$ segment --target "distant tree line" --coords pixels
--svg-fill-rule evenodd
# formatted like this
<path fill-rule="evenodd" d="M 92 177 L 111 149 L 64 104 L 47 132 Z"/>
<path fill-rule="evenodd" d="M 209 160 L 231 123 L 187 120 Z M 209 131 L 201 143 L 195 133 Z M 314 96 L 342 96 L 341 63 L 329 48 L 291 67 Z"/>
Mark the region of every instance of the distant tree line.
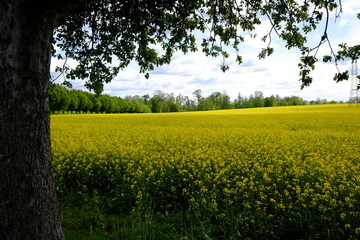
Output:
<path fill-rule="evenodd" d="M 172 93 L 171 94 L 165 93 L 159 90 L 155 91 L 153 97 L 145 94 L 143 97 L 135 96 L 131 98 L 136 99 L 143 99 L 145 104 L 146 104 L 151 108 L 152 112 L 169 112 L 192 111 L 197 111 L 218 110 L 223 109 L 246 108 L 269 107 L 278 106 L 286 106 L 323 104 L 340 103 L 336 101 L 329 101 L 326 99 L 318 99 L 310 101 L 305 100 L 297 96 L 291 96 L 281 97 L 278 95 L 272 95 L 269 97 L 265 97 L 261 91 L 255 91 L 255 93 L 247 97 L 243 96 L 239 93 L 237 98 L 232 102 L 226 92 L 214 92 L 204 98 L 202 91 L 199 89 L 193 92 L 193 97 L 192 99 L 187 96 L 184 96 L 180 94 L 176 96 Z"/>
<path fill-rule="evenodd" d="M 50 109 L 52 113 L 65 113 L 63 112 L 72 113 L 88 113 L 92 112 L 99 113 L 148 113 L 152 111 L 149 106 L 143 103 L 143 100 L 139 101 L 131 99 L 117 97 L 106 95 L 98 95 L 83 91 L 79 90 L 72 89 L 68 89 L 57 84 L 51 82 L 49 85 L 49 103 Z"/>
<path fill-rule="evenodd" d="M 50 108 L 53 113 L 71 112 L 72 113 L 86 113 L 90 112 L 103 113 L 147 113 L 151 112 L 155 113 L 168 112 L 197 111 L 218 110 L 222 109 L 249 108 L 284 106 L 307 105 L 336 103 L 340 102 L 317 98 L 316 100 L 307 101 L 297 96 L 291 96 L 281 97 L 278 95 L 272 95 L 266 98 L 261 91 L 256 91 L 248 97 L 243 96 L 239 93 L 237 98 L 232 102 L 230 98 L 225 92 L 212 92 L 209 96 L 205 97 L 200 89 L 193 91 L 193 98 L 179 94 L 176 97 L 174 93 L 169 94 L 159 90 L 155 91 L 152 97 L 148 94 L 141 96 L 127 96 L 124 98 L 106 95 L 98 95 L 79 90 L 68 89 L 57 84 L 50 83 L 49 90 Z"/>

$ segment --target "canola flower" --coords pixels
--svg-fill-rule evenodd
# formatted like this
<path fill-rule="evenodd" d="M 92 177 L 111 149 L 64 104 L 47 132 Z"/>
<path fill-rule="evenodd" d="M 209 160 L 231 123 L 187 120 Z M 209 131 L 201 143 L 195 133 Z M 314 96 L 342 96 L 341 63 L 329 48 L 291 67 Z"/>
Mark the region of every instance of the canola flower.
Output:
<path fill-rule="evenodd" d="M 360 148 L 359 144 L 360 128 L 360 108 L 339 104 L 330 105 L 287 107 L 159 114 L 145 114 L 61 115 L 51 116 L 51 126 L 54 174 L 59 192 L 70 190 L 77 191 L 90 191 L 94 189 L 117 196 L 113 203 L 124 210 L 169 212 L 184 211 L 196 212 L 231 231 L 233 225 L 244 234 L 256 228 L 261 236 L 270 236 L 275 231 L 281 232 L 292 231 L 314 231 L 327 237 L 340 236 L 355 239 L 360 238 Z M 286 225 L 288 230 L 278 230 L 281 225 Z"/>

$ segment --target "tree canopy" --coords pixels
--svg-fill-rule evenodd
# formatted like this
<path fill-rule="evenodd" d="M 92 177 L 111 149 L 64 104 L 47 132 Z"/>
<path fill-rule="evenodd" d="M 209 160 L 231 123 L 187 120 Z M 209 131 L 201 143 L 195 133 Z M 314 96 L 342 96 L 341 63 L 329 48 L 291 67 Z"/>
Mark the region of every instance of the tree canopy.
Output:
<path fill-rule="evenodd" d="M 228 68 L 225 59 L 229 57 L 228 46 L 233 47 L 236 51 L 236 62 L 242 64 L 241 49 L 241 43 L 245 41 L 244 33 L 254 31 L 262 22 L 267 21 L 271 22 L 271 27 L 265 37 L 250 33 L 251 38 L 259 38 L 268 43 L 267 47 L 259 50 L 258 58 L 264 58 L 272 54 L 274 50 L 271 43 L 274 34 L 285 41 L 287 49 L 296 48 L 301 49 L 302 55 L 299 65 L 299 74 L 302 88 L 310 85 L 313 80 L 309 74 L 315 67 L 315 63 L 319 61 L 316 50 L 323 44 L 328 43 L 331 54 L 324 56 L 321 60 L 325 62 L 337 62 L 345 59 L 358 60 L 360 53 L 360 45 L 348 47 L 346 43 L 341 44 L 339 52 L 334 51 L 327 34 L 330 14 L 340 17 L 342 10 L 342 0 L 306 0 L 302 1 L 294 0 L 287 1 L 277 0 L 256 1 L 242 0 L 218 0 L 214 1 L 198 0 L 180 0 L 176 1 L 168 0 L 151 1 L 133 0 L 120 1 L 110 0 L 83 1 L 69 14 L 58 22 L 55 32 L 54 44 L 62 51 L 53 51 L 53 55 L 61 59 L 74 59 L 79 63 L 75 69 L 71 69 L 66 63 L 56 70 L 66 74 L 68 79 L 87 79 L 85 86 L 99 94 L 103 89 L 103 85 L 107 83 L 133 60 L 139 64 L 141 72 L 148 77 L 151 70 L 158 66 L 169 63 L 174 52 L 180 50 L 185 52 L 198 50 L 195 33 L 199 31 L 206 36 L 202 40 L 201 49 L 208 56 L 219 56 L 224 59 L 221 69 L 225 72 Z M 325 21 L 323 34 L 317 46 L 307 46 L 307 34 L 316 29 L 321 21 Z M 338 70 L 334 78 L 336 82 L 348 79 L 348 72 L 342 72 Z M 71 84 L 66 79 L 65 84 Z"/>

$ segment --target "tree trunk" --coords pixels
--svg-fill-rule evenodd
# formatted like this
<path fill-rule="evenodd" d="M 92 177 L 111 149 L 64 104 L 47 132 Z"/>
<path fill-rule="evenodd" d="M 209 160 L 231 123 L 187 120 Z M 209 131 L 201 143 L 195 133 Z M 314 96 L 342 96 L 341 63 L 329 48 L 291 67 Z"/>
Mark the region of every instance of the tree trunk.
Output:
<path fill-rule="evenodd" d="M 31 1 L 13 0 L 1 0 L 0 5 L 0 239 L 5 240 L 15 239 L 24 240 L 28 239 L 35 240 L 41 240 L 64 239 L 58 214 L 57 207 L 56 195 L 52 177 L 49 109 L 48 105 L 47 88 L 49 77 L 51 45 L 52 35 L 55 23 L 54 17 L 44 15 L 41 8 L 39 1 L 33 1 L 32 9 L 27 9 Z"/>

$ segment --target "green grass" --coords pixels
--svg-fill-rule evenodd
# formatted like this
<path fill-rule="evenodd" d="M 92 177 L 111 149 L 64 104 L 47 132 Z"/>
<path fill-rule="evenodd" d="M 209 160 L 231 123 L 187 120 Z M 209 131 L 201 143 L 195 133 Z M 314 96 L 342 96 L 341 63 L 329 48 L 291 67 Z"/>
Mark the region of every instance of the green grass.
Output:
<path fill-rule="evenodd" d="M 129 211 L 127 212 L 113 212 L 113 209 L 106 207 L 108 198 L 97 193 L 90 197 L 81 193 L 68 193 L 61 198 L 59 205 L 63 228 L 66 240 L 98 240 L 127 239 L 131 240 L 156 239 L 166 239 L 172 240 L 184 239 L 182 240 L 200 239 L 194 237 L 193 229 L 195 228 L 193 220 L 188 217 L 189 215 L 181 211 L 169 215 L 165 215 L 158 213 L 141 214 Z"/>
<path fill-rule="evenodd" d="M 79 206 L 77 207 L 62 207 L 61 212 L 63 224 L 63 228 L 66 240 L 103 240 L 122 239 L 141 240 L 146 239 L 150 240 L 163 239 L 175 240 L 182 239 L 200 239 L 194 237 L 192 231 L 192 227 L 184 222 L 185 218 L 181 212 L 174 215 L 165 217 L 157 214 L 140 215 L 131 213 L 126 214 L 112 215 L 108 214 L 104 211 L 93 211 L 87 206 Z"/>

